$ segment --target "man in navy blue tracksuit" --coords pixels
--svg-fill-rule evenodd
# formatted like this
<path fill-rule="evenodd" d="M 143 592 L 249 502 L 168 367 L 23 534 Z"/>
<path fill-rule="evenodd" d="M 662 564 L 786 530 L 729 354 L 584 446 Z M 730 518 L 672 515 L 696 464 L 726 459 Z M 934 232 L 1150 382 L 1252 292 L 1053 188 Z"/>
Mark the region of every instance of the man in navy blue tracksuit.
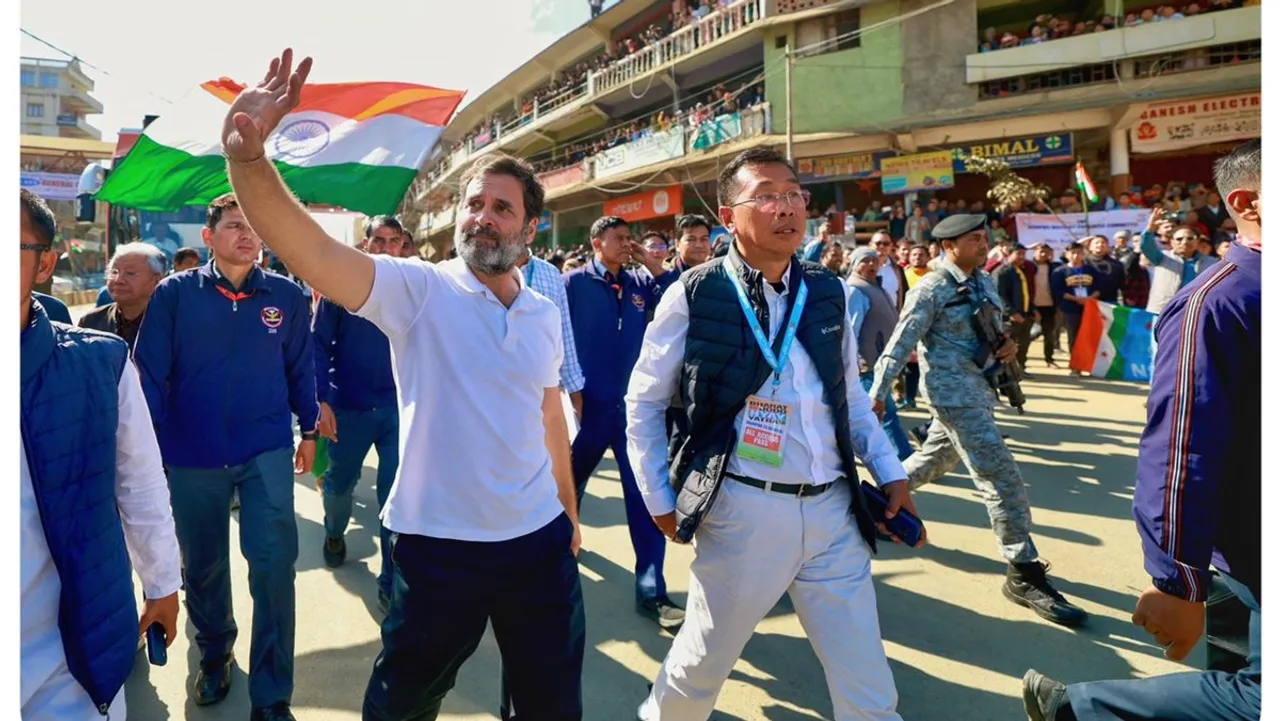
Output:
<path fill-rule="evenodd" d="M 1229 589 L 1250 612 L 1248 665 L 1236 673 L 1213 671 L 1182 673 L 1138 680 L 1103 681 L 1065 686 L 1032 670 L 1024 677 L 1024 703 L 1032 721 L 1073 721 L 1258 719 L 1261 711 L 1261 401 L 1261 140 L 1245 143 L 1216 163 L 1215 179 L 1240 234 L 1223 259 L 1180 290 L 1161 313 L 1155 331 L 1159 342 L 1148 405 L 1148 422 L 1140 442 L 1133 510 L 1152 587 L 1140 597 L 1132 621 L 1153 635 L 1170 659 L 1183 660 L 1202 636 L 1213 566 Z"/>
<path fill-rule="evenodd" d="M 200 668 L 190 692 L 197 706 L 221 702 L 229 689 L 237 627 L 233 617 L 229 554 L 229 508 L 233 491 L 240 493 L 240 547 L 247 561 L 254 608 L 249 670 L 249 693 L 254 721 L 291 719 L 295 617 L 295 566 L 298 550 L 292 475 L 309 472 L 314 458 L 318 408 L 308 298 L 297 284 L 256 266 L 262 244 L 230 193 L 210 203 L 202 239 L 211 250 L 212 262 L 196 270 L 168 277 L 156 288 L 135 347 L 135 357 L 169 477 L 173 510 L 185 566 L 186 597 L 201 656 Z M 303 438 L 295 457 L 291 413 L 297 416 Z"/>
<path fill-rule="evenodd" d="M 675 279 L 676 273 L 664 272 L 660 262 L 653 261 L 634 240 L 625 219 L 606 215 L 594 222 L 589 233 L 596 256 L 583 267 L 564 276 L 576 346 L 586 382 L 582 392 L 583 407 L 580 430 L 572 445 L 573 473 L 580 505 L 587 482 L 608 448 L 612 448 L 621 478 L 629 529 L 636 558 L 636 595 L 637 611 L 658 621 L 664 628 L 674 628 L 682 622 L 685 613 L 668 598 L 663 570 L 666 539 L 653 523 L 637 486 L 626 451 L 624 397 L 632 369 L 638 359 L 645 331 L 662 291 Z M 633 258 L 645 264 L 650 276 L 623 269 Z"/>
<path fill-rule="evenodd" d="M 389 339 L 377 327 L 328 299 L 322 299 L 317 307 L 313 325 L 318 398 L 320 403 L 319 433 L 329 439 L 328 452 L 330 464 L 321 481 L 325 513 L 324 524 L 326 535 L 322 554 L 328 567 L 340 567 L 347 557 L 344 536 L 352 511 L 353 491 L 360 478 L 364 460 L 372 446 L 379 456 L 375 490 L 380 512 L 385 503 L 399 466 L 399 419 L 395 380 L 393 376 Z M 361 248 L 370 254 L 400 256 L 403 233 L 402 225 L 392 216 L 377 216 L 366 222 Z M 379 604 L 385 613 L 391 594 L 389 532 L 379 524 L 381 564 L 377 582 Z"/>

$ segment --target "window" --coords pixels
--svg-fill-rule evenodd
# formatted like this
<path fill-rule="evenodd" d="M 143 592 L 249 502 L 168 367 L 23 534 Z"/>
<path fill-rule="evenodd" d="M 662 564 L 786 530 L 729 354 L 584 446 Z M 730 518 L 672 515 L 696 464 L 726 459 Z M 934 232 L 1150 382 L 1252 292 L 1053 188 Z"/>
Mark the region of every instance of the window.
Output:
<path fill-rule="evenodd" d="M 855 8 L 798 23 L 796 30 L 798 57 L 805 57 L 860 48 L 860 9 Z"/>
<path fill-rule="evenodd" d="M 59 76 L 55 73 L 40 73 L 40 87 L 45 88 L 57 88 L 59 85 Z"/>
<path fill-rule="evenodd" d="M 26 87 L 34 87 L 36 84 L 36 74 L 34 70 L 29 70 L 23 69 L 21 72 L 21 86 Z"/>
<path fill-rule="evenodd" d="M 26 116 L 30 118 L 43 118 L 45 114 L 45 105 L 42 103 L 28 103 L 26 107 Z"/>

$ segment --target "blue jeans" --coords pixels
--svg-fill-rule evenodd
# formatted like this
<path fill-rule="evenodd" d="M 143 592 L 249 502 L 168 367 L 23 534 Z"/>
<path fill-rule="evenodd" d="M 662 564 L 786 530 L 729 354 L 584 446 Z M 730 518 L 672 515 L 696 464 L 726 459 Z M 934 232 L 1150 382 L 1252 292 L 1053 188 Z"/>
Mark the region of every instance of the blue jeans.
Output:
<path fill-rule="evenodd" d="M 1251 612 L 1249 666 L 1234 674 L 1217 671 L 1176 673 L 1147 679 L 1103 681 L 1068 685 L 1068 697 L 1073 711 L 1080 721 L 1132 721 L 1136 720 L 1203 721 L 1207 719 L 1254 720 L 1260 718 L 1261 698 L 1261 607 L 1248 588 L 1223 573 L 1221 579 Z"/>
<path fill-rule="evenodd" d="M 241 501 L 239 516 L 241 551 L 249 566 L 249 588 L 254 605 L 249 670 L 249 695 L 254 708 L 290 701 L 293 688 L 295 624 L 295 565 L 298 553 L 298 536 L 294 508 L 293 448 L 284 448 L 267 452 L 242 465 L 214 469 L 168 468 L 173 514 L 185 568 L 186 598 L 203 664 L 214 665 L 232 652 L 239 631 L 233 616 L 229 550 L 230 503 L 233 490 L 238 490 Z"/>
<path fill-rule="evenodd" d="M 890 392 L 886 397 L 884 413 L 882 420 L 882 427 L 897 451 L 899 460 L 906 460 L 914 451 L 898 417 L 895 400 Z M 865 391 L 869 391 L 874 379 L 874 373 L 867 373 L 860 377 L 862 386 Z"/>
<path fill-rule="evenodd" d="M 582 426 L 572 445 L 572 468 L 579 506 L 584 495 L 587 482 L 601 460 L 606 450 L 612 448 L 617 463 L 622 485 L 627 520 L 636 561 L 635 570 L 635 594 L 638 602 L 667 596 L 667 591 L 663 569 L 667 539 L 654 523 L 638 488 L 626 449 L 625 419 L 618 413 L 596 411 L 588 407 L 584 408 Z"/>
<path fill-rule="evenodd" d="M 338 442 L 329 442 L 328 449 L 330 463 L 323 480 L 324 525 L 327 538 L 339 539 L 344 536 L 352 511 L 354 489 L 361 476 L 364 461 L 371 448 L 375 448 L 378 456 L 378 466 L 375 489 L 380 514 L 391 489 L 399 464 L 399 416 L 397 407 L 386 407 L 363 411 L 335 409 Z M 377 580 L 379 590 L 389 596 L 391 592 L 391 566 L 389 546 L 389 532 L 379 523 L 381 558 L 381 569 Z"/>
<path fill-rule="evenodd" d="M 582 672 L 585 647 L 585 616 L 577 562 L 571 551 L 572 524 L 563 513 L 545 527 L 524 536 L 500 542 L 470 542 L 393 533 L 393 593 L 388 615 L 382 626 L 383 649 L 375 661 L 364 702 L 364 721 L 434 721 L 461 665 L 475 652 L 491 622 L 514 705 L 531 721 L 580 721 L 582 717 Z"/>

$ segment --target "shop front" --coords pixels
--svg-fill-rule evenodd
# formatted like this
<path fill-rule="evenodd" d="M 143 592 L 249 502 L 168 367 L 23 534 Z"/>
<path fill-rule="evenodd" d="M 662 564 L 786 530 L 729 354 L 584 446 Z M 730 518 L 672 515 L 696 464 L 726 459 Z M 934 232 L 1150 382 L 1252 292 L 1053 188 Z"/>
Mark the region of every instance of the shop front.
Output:
<path fill-rule="evenodd" d="M 1198 184 L 1212 185 L 1213 163 L 1241 143 L 1259 137 L 1261 132 L 1261 93 L 1252 92 L 1145 104 L 1136 107 L 1132 115 L 1136 116 L 1128 131 L 1130 185 L 1147 189 L 1158 184 L 1166 188 L 1170 183 L 1192 186 Z"/>

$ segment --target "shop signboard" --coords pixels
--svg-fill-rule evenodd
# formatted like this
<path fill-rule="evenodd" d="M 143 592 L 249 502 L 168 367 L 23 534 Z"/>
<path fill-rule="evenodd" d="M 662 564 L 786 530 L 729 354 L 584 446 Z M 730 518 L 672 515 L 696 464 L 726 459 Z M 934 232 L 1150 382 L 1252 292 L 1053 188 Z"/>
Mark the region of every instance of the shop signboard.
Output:
<path fill-rule="evenodd" d="M 965 158 L 970 157 L 980 157 L 1003 161 L 1013 169 L 1075 163 L 1072 133 L 1062 133 L 999 139 L 967 144 L 953 149 L 953 169 L 956 174 L 967 172 Z"/>
<path fill-rule="evenodd" d="M 595 156 L 595 168 L 594 177 L 598 179 L 614 176 L 628 171 L 675 159 L 683 156 L 685 151 L 685 142 L 684 127 L 677 126 L 668 130 L 650 134 L 631 142 L 613 147 Z"/>
<path fill-rule="evenodd" d="M 69 174 L 22 171 L 20 175 L 20 183 L 22 188 L 37 194 L 48 201 L 76 201 L 79 182 L 79 174 Z"/>
<path fill-rule="evenodd" d="M 1238 142 L 1260 137 L 1262 104 L 1260 92 L 1238 94 L 1168 102 L 1150 103 L 1143 107 L 1138 119 L 1130 130 L 1130 145 L 1133 153 L 1151 153 L 1171 151 L 1222 142 Z"/>
<path fill-rule="evenodd" d="M 894 153 L 885 151 L 874 153 L 859 153 L 797 159 L 798 180 L 803 184 L 869 179 L 879 177 L 880 173 L 880 164 L 884 159 L 895 157 Z"/>
<path fill-rule="evenodd" d="M 620 217 L 629 222 L 633 222 L 676 215 L 683 213 L 682 186 L 670 186 L 668 187 L 644 192 L 605 202 L 603 208 L 603 215 Z"/>
<path fill-rule="evenodd" d="M 954 177 L 953 156 L 951 151 L 938 151 L 934 152 L 886 158 L 880 162 L 882 191 L 886 194 L 897 194 L 915 191 L 928 191 L 948 189 L 954 187 Z"/>
<path fill-rule="evenodd" d="M 537 232 L 544 232 L 551 229 L 552 225 L 552 212 L 549 210 L 544 210 L 540 217 L 538 226 L 537 227 Z"/>

